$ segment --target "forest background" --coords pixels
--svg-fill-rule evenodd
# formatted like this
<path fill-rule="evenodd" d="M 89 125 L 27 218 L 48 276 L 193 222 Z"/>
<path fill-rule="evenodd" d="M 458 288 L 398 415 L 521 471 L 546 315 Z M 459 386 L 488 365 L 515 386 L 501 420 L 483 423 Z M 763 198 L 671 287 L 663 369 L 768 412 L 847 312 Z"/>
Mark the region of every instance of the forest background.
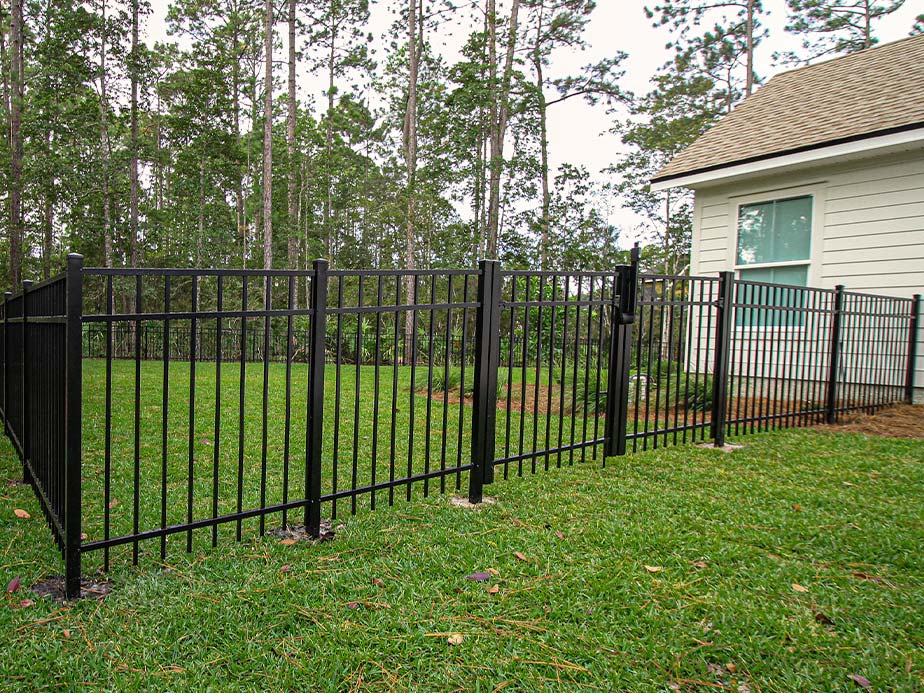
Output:
<path fill-rule="evenodd" d="M 5 0 L 0 8 L 0 58 L 2 98 L 0 269 L 10 287 L 57 272 L 67 251 L 83 253 L 89 266 L 307 267 L 318 256 L 341 268 L 419 268 L 471 266 L 481 257 L 501 259 L 506 267 L 605 269 L 622 262 L 629 244 L 641 240 L 647 269 L 682 274 L 688 263 L 692 198 L 682 191 L 651 193 L 646 182 L 661 166 L 774 73 L 924 31 L 924 15 L 902 0 L 664 0 L 658 5 L 612 0 L 99 0 Z"/>

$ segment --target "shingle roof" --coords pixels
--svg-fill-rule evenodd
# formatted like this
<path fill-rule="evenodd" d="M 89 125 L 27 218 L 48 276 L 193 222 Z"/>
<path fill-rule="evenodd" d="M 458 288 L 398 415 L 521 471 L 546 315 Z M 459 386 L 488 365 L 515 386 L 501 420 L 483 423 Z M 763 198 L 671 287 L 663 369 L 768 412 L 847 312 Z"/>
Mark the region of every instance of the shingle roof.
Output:
<path fill-rule="evenodd" d="M 655 175 L 653 182 L 797 151 L 803 151 L 845 140 L 858 139 L 917 126 L 924 126 L 924 36 L 915 36 L 814 65 L 779 74 L 745 100 Z"/>

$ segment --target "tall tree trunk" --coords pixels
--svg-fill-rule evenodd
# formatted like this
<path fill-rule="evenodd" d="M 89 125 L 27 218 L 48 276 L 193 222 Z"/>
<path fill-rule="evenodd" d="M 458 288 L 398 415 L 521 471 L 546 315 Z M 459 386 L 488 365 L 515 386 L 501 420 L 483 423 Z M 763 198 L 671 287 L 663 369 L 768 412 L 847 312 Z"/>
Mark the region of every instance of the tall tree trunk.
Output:
<path fill-rule="evenodd" d="M 109 159 L 111 150 L 108 126 L 107 64 L 107 46 L 108 34 L 106 26 L 106 0 L 102 0 L 102 26 L 100 60 L 100 122 L 102 190 L 103 198 L 103 246 L 104 266 L 113 267 L 113 244 L 112 233 L 109 180 Z"/>
<path fill-rule="evenodd" d="M 244 172 L 242 163 L 238 158 L 241 146 L 240 111 L 240 63 L 241 53 L 239 28 L 236 24 L 233 35 L 234 57 L 232 63 L 232 105 L 236 148 L 235 165 L 236 171 L 235 210 L 236 232 L 241 236 L 241 255 L 242 267 L 246 267 L 247 247 L 247 235 L 248 227 L 245 217 L 243 187 Z"/>
<path fill-rule="evenodd" d="M 491 139 L 490 192 L 488 215 L 488 237 L 487 256 L 496 259 L 500 220 L 500 188 L 504 157 L 504 143 L 509 113 L 509 98 L 511 86 L 518 25 L 518 13 L 520 0 L 513 0 L 510 14 L 505 62 L 502 80 L 497 98 L 497 116 L 493 126 Z M 492 27 L 491 34 L 496 34 Z M 492 25 L 496 25 L 496 21 L 492 21 Z"/>
<path fill-rule="evenodd" d="M 324 248 L 325 256 L 329 261 L 333 260 L 332 254 L 333 244 L 332 240 L 333 232 L 332 214 L 333 193 L 332 170 L 333 130 L 332 118 L 335 101 L 336 40 L 337 36 L 337 24 L 334 14 L 334 7 L 332 2 L 330 16 L 330 48 L 328 58 L 328 76 L 326 128 L 325 136 L 326 186 L 326 194 L 324 212 Z"/>
<path fill-rule="evenodd" d="M 10 123 L 11 161 L 9 190 L 10 238 L 9 258 L 10 262 L 10 282 L 14 291 L 18 289 L 22 279 L 23 240 L 24 234 L 22 212 L 22 171 L 23 149 L 22 129 L 23 85 L 23 7 L 22 0 L 11 0 L 11 44 L 10 48 L 11 96 Z"/>
<path fill-rule="evenodd" d="M 747 71 L 745 95 L 750 96 L 753 90 L 754 82 L 754 6 L 755 0 L 747 0 L 746 43 L 746 67 Z"/>
<path fill-rule="evenodd" d="M 872 46 L 871 23 L 871 13 L 870 0 L 865 0 L 864 5 L 864 48 L 868 48 Z"/>
<path fill-rule="evenodd" d="M 674 264 L 671 252 L 671 191 L 667 190 L 665 196 L 665 222 L 663 251 L 664 255 L 663 273 L 669 275 L 674 274 L 676 265 Z M 671 361 L 672 340 L 670 320 L 665 318 L 662 311 L 661 320 L 660 357 L 662 361 Z M 673 300 L 673 297 L 665 294 L 660 298 L 664 301 Z M 666 293 L 669 283 L 665 281 L 664 285 Z"/>
<path fill-rule="evenodd" d="M 206 160 L 205 152 L 200 152 L 199 180 L 199 188 L 197 218 L 196 259 L 196 266 L 201 268 L 203 260 L 203 254 L 205 227 L 205 182 Z"/>
<path fill-rule="evenodd" d="M 272 0 L 265 0 L 265 70 L 263 158 L 263 221 L 264 243 L 264 269 L 271 269 L 273 264 L 272 197 L 272 104 L 273 94 L 272 71 L 273 45 L 273 5 Z"/>
<path fill-rule="evenodd" d="M 138 84 L 139 58 L 139 0 L 132 0 L 130 71 L 131 92 L 130 113 L 130 240 L 131 266 L 137 267 L 140 260 L 138 231 L 139 221 L 139 167 L 138 144 Z"/>
<path fill-rule="evenodd" d="M 416 269 L 415 189 L 416 185 L 417 151 L 417 95 L 419 63 L 417 24 L 418 18 L 418 0 L 409 0 L 408 11 L 408 56 L 409 66 L 408 91 L 404 124 L 404 151 L 407 179 L 407 199 L 405 237 L 406 242 L 405 253 L 405 266 L 408 271 Z M 405 291 L 408 303 L 412 304 L 416 302 L 414 277 L 408 273 L 405 279 Z M 411 341 L 414 337 L 412 321 L 405 319 L 405 360 L 410 350 Z"/>
<path fill-rule="evenodd" d="M 540 268 L 546 271 L 548 262 L 548 248 L 550 224 L 550 196 L 548 150 L 547 121 L 547 105 L 544 90 L 543 62 L 541 48 L 544 13 L 544 0 L 540 0 L 536 29 L 536 38 L 533 54 L 533 62 L 536 75 L 537 105 L 540 124 L 540 167 L 542 199 L 541 204 L 540 239 Z"/>
<path fill-rule="evenodd" d="M 43 279 L 48 279 L 51 275 L 51 265 L 53 246 L 54 190 L 55 192 L 54 179 L 45 181 L 45 189 L 43 195 L 43 235 L 42 258 L 42 273 Z M 45 149 L 46 155 L 50 161 L 51 153 L 51 134 L 50 125 L 45 134 Z"/>
<path fill-rule="evenodd" d="M 288 97 L 287 104 L 288 110 L 287 117 L 288 201 L 288 249 L 287 266 L 293 269 L 297 267 L 298 244 L 298 201 L 296 147 L 296 68 L 297 53 L 295 44 L 296 38 L 296 0 L 288 0 Z"/>

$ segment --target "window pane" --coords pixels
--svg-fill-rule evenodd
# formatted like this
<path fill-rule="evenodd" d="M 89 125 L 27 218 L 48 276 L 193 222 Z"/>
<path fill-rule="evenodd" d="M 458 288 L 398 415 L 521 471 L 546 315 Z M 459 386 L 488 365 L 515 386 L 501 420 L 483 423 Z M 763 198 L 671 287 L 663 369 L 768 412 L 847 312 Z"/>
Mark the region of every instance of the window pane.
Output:
<path fill-rule="evenodd" d="M 773 268 L 753 268 L 739 271 L 739 280 L 747 282 L 767 282 L 774 286 L 765 286 L 739 285 L 736 297 L 736 326 L 803 326 L 804 313 L 797 311 L 774 310 L 778 307 L 805 307 L 806 291 L 775 285 L 807 286 L 808 265 Z"/>
<path fill-rule="evenodd" d="M 737 251 L 737 264 L 743 265 L 810 259 L 812 197 L 802 197 L 785 200 L 740 206 L 739 211 Z"/>
<path fill-rule="evenodd" d="M 798 260 L 809 259 L 811 232 L 811 197 L 805 197 L 776 202 L 775 207 L 773 241 L 773 259 L 768 261 L 780 262 Z"/>

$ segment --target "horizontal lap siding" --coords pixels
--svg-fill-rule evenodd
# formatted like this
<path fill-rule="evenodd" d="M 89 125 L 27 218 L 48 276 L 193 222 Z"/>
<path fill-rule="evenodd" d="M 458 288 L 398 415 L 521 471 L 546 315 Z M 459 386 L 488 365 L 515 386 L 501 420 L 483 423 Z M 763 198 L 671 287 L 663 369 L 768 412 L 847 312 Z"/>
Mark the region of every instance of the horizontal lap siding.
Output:
<path fill-rule="evenodd" d="M 693 241 L 694 253 L 694 261 L 691 268 L 693 274 L 714 274 L 726 268 L 729 242 L 729 229 L 730 223 L 728 202 L 726 198 L 720 197 L 711 198 L 707 195 L 697 195 L 696 218 Z"/>
<path fill-rule="evenodd" d="M 828 289 L 840 283 L 854 291 L 909 297 L 916 293 L 924 293 L 924 150 L 875 159 L 816 168 L 800 174 L 787 173 L 696 192 L 691 270 L 694 274 L 713 275 L 729 268 L 729 250 L 735 239 L 734 202 L 742 197 L 767 191 L 769 198 L 776 188 L 784 191 L 797 186 L 818 186 L 818 212 L 823 218 L 823 241 L 821 267 L 816 267 L 814 284 Z M 919 340 L 916 385 L 924 389 L 924 327 L 923 323 Z"/>
<path fill-rule="evenodd" d="M 920 159 L 870 167 L 841 174 L 834 173 L 829 180 L 825 210 L 825 237 L 822 274 L 825 287 L 842 283 L 852 290 L 886 295 L 907 296 L 924 292 L 924 160 Z M 924 328 L 919 337 L 919 354 L 916 366 L 918 387 L 924 387 Z"/>

